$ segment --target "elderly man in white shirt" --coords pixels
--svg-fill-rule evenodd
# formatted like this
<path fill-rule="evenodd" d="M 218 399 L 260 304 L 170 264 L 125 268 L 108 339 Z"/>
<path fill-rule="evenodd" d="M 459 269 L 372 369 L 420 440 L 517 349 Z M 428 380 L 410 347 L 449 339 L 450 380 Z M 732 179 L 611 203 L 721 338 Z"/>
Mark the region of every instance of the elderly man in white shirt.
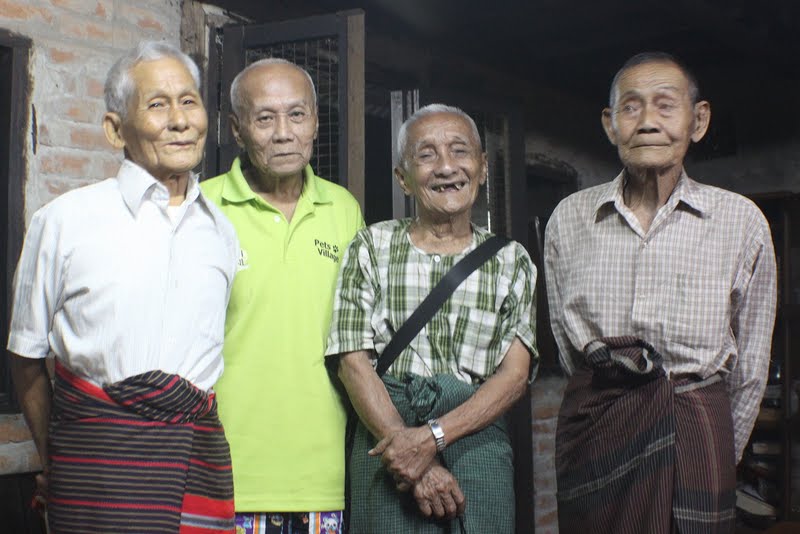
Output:
<path fill-rule="evenodd" d="M 105 86 L 106 111 L 102 126 L 111 145 L 124 151 L 125 159 L 116 177 L 66 193 L 33 214 L 14 281 L 13 308 L 8 346 L 18 398 L 45 468 L 39 480 L 40 503 L 46 502 L 51 530 L 59 533 L 124 531 L 176 533 L 189 526 L 193 532 L 232 532 L 234 516 L 229 448 L 217 416 L 212 387 L 221 374 L 225 311 L 240 249 L 232 226 L 213 204 L 203 198 L 192 170 L 200 161 L 206 139 L 207 117 L 199 92 L 199 70 L 190 58 L 169 44 L 147 42 L 128 52 L 111 68 Z M 44 362 L 49 353 L 55 355 L 56 367 L 54 392 Z"/>

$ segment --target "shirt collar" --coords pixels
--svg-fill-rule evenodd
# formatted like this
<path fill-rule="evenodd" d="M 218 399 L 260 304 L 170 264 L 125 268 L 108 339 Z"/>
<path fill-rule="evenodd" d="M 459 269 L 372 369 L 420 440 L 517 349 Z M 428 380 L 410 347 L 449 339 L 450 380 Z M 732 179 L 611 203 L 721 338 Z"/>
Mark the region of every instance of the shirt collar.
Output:
<path fill-rule="evenodd" d="M 167 188 L 144 169 L 132 161 L 125 158 L 117 174 L 117 179 L 122 197 L 131 212 L 136 215 L 145 199 L 149 197 L 157 203 L 163 199 L 164 206 L 168 205 L 169 195 Z M 199 196 L 198 176 L 191 172 L 188 182 L 185 203 L 194 202 Z"/>
<path fill-rule="evenodd" d="M 706 191 L 699 187 L 695 181 L 688 177 L 684 169 L 667 203 L 674 208 L 680 203 L 686 204 L 691 209 L 695 211 L 701 216 L 706 216 L 711 208 L 711 200 Z M 608 183 L 598 196 L 594 206 L 595 220 L 599 219 L 601 210 L 604 206 L 613 205 L 619 212 L 624 203 L 623 191 L 625 178 L 624 169 L 613 181 Z"/>
<path fill-rule="evenodd" d="M 241 162 L 238 156 L 234 161 L 228 174 L 222 186 L 222 190 L 221 194 L 222 198 L 229 202 L 236 203 L 246 202 L 254 199 L 258 196 L 251 188 L 244 176 L 241 167 Z M 304 178 L 304 183 L 301 198 L 305 198 L 313 204 L 323 204 L 331 202 L 328 197 L 319 185 L 320 178 L 315 175 L 311 166 L 307 165 L 303 170 Z"/>

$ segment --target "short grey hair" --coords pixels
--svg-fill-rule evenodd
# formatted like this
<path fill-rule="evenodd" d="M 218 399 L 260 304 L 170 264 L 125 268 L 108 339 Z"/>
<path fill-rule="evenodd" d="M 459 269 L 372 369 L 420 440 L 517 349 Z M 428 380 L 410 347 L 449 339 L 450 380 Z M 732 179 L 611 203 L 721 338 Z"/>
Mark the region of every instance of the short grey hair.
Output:
<path fill-rule="evenodd" d="M 470 126 L 475 139 L 478 143 L 479 147 L 481 146 L 481 138 L 475 122 L 469 115 L 459 108 L 439 103 L 433 103 L 425 106 L 419 109 L 407 119 L 401 126 L 398 133 L 397 144 L 397 160 L 402 168 L 407 169 L 406 152 L 408 141 L 408 130 L 414 123 L 427 116 L 442 113 L 454 114 L 465 119 Z"/>
<path fill-rule="evenodd" d="M 189 56 L 176 47 L 166 42 L 152 41 L 143 41 L 120 57 L 109 70 L 104 87 L 104 97 L 107 111 L 116 113 L 124 119 L 127 113 L 129 104 L 135 89 L 131 73 L 132 69 L 141 62 L 157 60 L 165 58 L 173 58 L 181 62 L 188 70 L 198 90 L 200 86 L 200 75 L 199 68 Z"/>
<path fill-rule="evenodd" d="M 613 108 L 616 103 L 617 96 L 617 89 L 620 79 L 624 73 L 631 69 L 640 65 L 652 63 L 670 63 L 674 65 L 681 71 L 688 81 L 688 86 L 690 101 L 693 106 L 698 102 L 699 96 L 699 86 L 696 78 L 686 64 L 674 56 L 665 52 L 655 51 L 638 53 L 627 60 L 615 75 L 612 81 L 609 98 L 609 107 Z"/>
<path fill-rule="evenodd" d="M 294 67 L 304 74 L 312 90 L 314 111 L 317 111 L 317 95 L 314 82 L 310 74 L 303 68 L 292 62 L 282 58 L 271 57 L 259 60 L 249 65 L 237 74 L 232 83 L 230 89 L 230 94 L 231 108 L 233 112 L 237 117 L 241 117 L 244 107 L 244 94 L 240 87 L 241 81 L 246 74 L 252 70 L 263 66 L 279 64 L 282 65 L 288 65 Z"/>

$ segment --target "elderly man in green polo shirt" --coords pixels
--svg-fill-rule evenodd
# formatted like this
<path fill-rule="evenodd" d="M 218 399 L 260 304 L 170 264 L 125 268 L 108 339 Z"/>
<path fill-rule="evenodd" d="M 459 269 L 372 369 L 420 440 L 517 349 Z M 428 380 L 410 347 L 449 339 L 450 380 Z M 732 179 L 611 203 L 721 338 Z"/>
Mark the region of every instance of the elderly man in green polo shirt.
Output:
<path fill-rule="evenodd" d="M 238 273 L 232 289 L 225 330 L 225 371 L 215 388 L 220 401 L 220 416 L 230 442 L 233 462 L 237 532 L 321 533 L 341 528 L 344 499 L 344 432 L 346 416 L 340 399 L 325 370 L 323 356 L 337 274 L 343 252 L 363 222 L 359 205 L 348 191 L 315 175 L 309 164 L 318 127 L 316 95 L 312 79 L 305 70 L 282 59 L 265 59 L 249 65 L 234 80 L 231 89 L 233 135 L 242 152 L 227 173 L 202 183 L 204 193 L 221 208 L 235 226 L 242 248 Z"/>

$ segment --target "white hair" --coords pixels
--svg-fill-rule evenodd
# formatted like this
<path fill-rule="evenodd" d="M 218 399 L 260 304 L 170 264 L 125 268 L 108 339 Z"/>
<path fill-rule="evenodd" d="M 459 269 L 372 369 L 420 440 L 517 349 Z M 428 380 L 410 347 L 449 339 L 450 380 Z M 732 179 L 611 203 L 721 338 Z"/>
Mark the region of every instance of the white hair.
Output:
<path fill-rule="evenodd" d="M 407 169 L 406 154 L 408 139 L 408 129 L 415 123 L 424 117 L 432 114 L 445 113 L 453 114 L 461 117 L 467 121 L 471 128 L 473 136 L 480 147 L 481 141 L 478 129 L 475 122 L 469 115 L 459 108 L 438 103 L 434 103 L 425 106 L 419 109 L 407 119 L 401 126 L 398 133 L 397 144 L 397 160 L 402 168 Z"/>
<path fill-rule="evenodd" d="M 231 108 L 235 116 L 240 117 L 244 109 L 244 96 L 240 86 L 241 81 L 246 73 L 252 70 L 263 66 L 279 64 L 284 65 L 288 65 L 294 67 L 304 74 L 311 88 L 313 96 L 313 102 L 314 110 L 317 110 L 317 95 L 313 79 L 307 71 L 296 64 L 283 58 L 272 57 L 259 60 L 249 65 L 237 74 L 232 83 L 230 89 L 230 94 Z"/>
<path fill-rule="evenodd" d="M 200 74 L 199 69 L 193 60 L 186 54 L 176 47 L 166 42 L 150 41 L 143 41 L 120 57 L 109 70 L 104 87 L 104 97 L 107 111 L 117 113 L 123 120 L 127 113 L 130 101 L 135 89 L 131 73 L 132 69 L 141 62 L 157 60 L 165 58 L 173 58 L 181 62 L 188 70 L 198 90 L 200 86 Z"/>

